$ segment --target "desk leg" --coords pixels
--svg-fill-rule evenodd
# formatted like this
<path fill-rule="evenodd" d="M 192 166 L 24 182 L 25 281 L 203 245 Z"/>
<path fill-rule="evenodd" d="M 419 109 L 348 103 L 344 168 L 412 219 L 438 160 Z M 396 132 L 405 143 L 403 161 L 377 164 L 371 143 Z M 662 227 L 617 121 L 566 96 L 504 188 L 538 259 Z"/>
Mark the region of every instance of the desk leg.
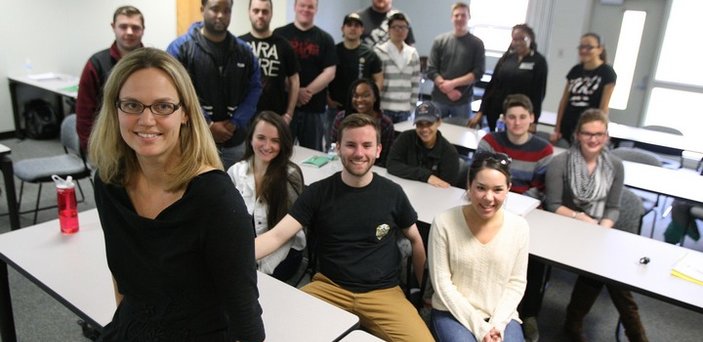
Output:
<path fill-rule="evenodd" d="M 20 229 L 18 205 L 16 197 L 14 177 L 13 166 L 12 159 L 6 155 L 1 157 L 0 158 L 0 170 L 3 174 L 5 185 L 5 191 L 9 215 L 11 231 L 12 230 Z"/>
<path fill-rule="evenodd" d="M 15 127 L 15 134 L 18 139 L 23 139 L 24 137 L 23 131 L 21 125 L 18 100 L 17 95 L 17 89 L 18 83 L 9 79 L 9 85 L 10 95 L 12 106 L 14 123 Z"/>
<path fill-rule="evenodd" d="M 9 285 L 7 264 L 0 260 L 0 334 L 3 342 L 17 342 L 13 313 Z"/>

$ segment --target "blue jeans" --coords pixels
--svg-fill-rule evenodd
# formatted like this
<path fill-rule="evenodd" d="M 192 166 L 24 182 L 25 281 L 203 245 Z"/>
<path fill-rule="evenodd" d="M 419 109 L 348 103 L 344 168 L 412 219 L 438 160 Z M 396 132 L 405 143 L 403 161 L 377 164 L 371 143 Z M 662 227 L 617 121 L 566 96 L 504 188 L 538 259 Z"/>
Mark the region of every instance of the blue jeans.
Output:
<path fill-rule="evenodd" d="M 412 112 L 406 111 L 396 111 L 384 110 L 384 115 L 388 116 L 392 121 L 394 123 L 402 122 L 407 121 L 409 120 L 411 113 Z"/>
<path fill-rule="evenodd" d="M 324 133 L 323 123 L 325 112 L 320 113 L 296 110 L 290 125 L 294 140 L 297 139 L 300 146 L 322 151 L 323 131 Z"/>
<path fill-rule="evenodd" d="M 238 145 L 229 147 L 218 146 L 218 150 L 220 158 L 223 164 L 225 172 L 233 165 L 241 160 L 244 154 L 245 149 L 244 146 L 244 141 Z"/>
<path fill-rule="evenodd" d="M 432 100 L 432 104 L 440 111 L 442 118 L 451 117 L 460 117 L 468 119 L 470 117 L 471 109 L 470 102 L 463 104 L 456 105 L 442 104 Z"/>
<path fill-rule="evenodd" d="M 473 333 L 455 319 L 452 314 L 446 311 L 442 311 L 433 309 L 431 313 L 431 325 L 434 336 L 437 342 L 465 341 L 470 342 L 478 342 Z M 506 327 L 502 337 L 504 342 L 523 342 L 524 338 L 521 326 L 517 321 L 511 320 Z"/>

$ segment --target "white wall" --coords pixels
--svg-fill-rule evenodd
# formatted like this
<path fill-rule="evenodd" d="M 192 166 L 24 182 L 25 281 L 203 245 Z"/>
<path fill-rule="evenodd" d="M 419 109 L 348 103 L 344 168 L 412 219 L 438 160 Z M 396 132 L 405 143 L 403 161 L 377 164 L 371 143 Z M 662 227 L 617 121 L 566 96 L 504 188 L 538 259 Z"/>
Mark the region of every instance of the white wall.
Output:
<path fill-rule="evenodd" d="M 17 1 L 5 6 L 0 13 L 0 39 L 3 43 L 3 51 L 0 55 L 0 110 L 0 132 L 14 131 L 14 124 L 7 80 L 7 74 L 24 74 L 23 66 L 26 59 L 31 60 L 34 73 L 57 71 L 78 76 L 87 60 L 96 51 L 107 48 L 115 38 L 110 26 L 115 8 L 125 4 L 124 0 L 103 0 L 97 1 L 69 0 L 56 1 L 48 0 L 33 0 L 29 1 Z M 130 3 L 141 10 L 145 18 L 145 32 L 143 42 L 148 46 L 165 48 L 168 43 L 176 37 L 176 1 L 131 0 Z"/>

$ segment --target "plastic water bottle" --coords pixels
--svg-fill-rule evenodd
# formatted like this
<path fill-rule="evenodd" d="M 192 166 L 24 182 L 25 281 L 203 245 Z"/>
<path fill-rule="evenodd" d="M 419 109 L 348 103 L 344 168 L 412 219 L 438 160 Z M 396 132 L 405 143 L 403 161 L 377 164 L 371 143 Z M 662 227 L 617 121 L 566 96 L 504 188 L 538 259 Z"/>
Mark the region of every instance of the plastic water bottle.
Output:
<path fill-rule="evenodd" d="M 60 229 L 63 234 L 72 234 L 78 232 L 79 228 L 77 209 L 77 202 L 75 192 L 75 184 L 70 175 L 65 180 L 56 175 L 52 175 L 52 179 L 55 181 L 57 194 L 57 201 L 58 213 L 60 225 Z"/>
<path fill-rule="evenodd" d="M 496 123 L 495 131 L 498 132 L 504 132 L 506 129 L 506 125 L 504 119 L 504 115 L 502 114 L 501 113 Z"/>
<path fill-rule="evenodd" d="M 330 161 L 334 161 L 337 158 L 336 143 L 331 143 L 330 147 L 327 152 L 327 156 Z"/>

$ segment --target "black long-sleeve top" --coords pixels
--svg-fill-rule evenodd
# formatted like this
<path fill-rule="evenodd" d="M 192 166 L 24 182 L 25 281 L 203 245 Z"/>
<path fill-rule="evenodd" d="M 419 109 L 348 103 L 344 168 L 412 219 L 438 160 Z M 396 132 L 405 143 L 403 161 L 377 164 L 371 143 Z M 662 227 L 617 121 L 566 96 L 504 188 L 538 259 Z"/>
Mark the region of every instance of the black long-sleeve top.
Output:
<path fill-rule="evenodd" d="M 210 171 L 197 176 L 190 182 L 181 198 L 165 209 L 154 219 L 143 218 L 137 214 L 124 187 L 104 183 L 96 175 L 95 186 L 95 198 L 104 235 L 108 264 L 119 290 L 124 296 L 110 324 L 106 325 L 101 341 L 262 341 L 264 337 L 262 310 L 258 302 L 257 276 L 254 255 L 254 230 L 244 202 L 227 175 L 221 171 Z"/>
<path fill-rule="evenodd" d="M 456 148 L 443 137 L 440 131 L 437 131 L 437 141 L 435 145 L 432 149 L 427 149 L 419 139 L 415 130 L 407 130 L 399 135 L 392 147 L 389 153 L 387 163 L 387 169 L 390 174 L 403 178 L 427 182 L 430 176 L 434 175 L 448 183 L 453 184 L 457 181 L 459 170 L 459 157 Z"/>

